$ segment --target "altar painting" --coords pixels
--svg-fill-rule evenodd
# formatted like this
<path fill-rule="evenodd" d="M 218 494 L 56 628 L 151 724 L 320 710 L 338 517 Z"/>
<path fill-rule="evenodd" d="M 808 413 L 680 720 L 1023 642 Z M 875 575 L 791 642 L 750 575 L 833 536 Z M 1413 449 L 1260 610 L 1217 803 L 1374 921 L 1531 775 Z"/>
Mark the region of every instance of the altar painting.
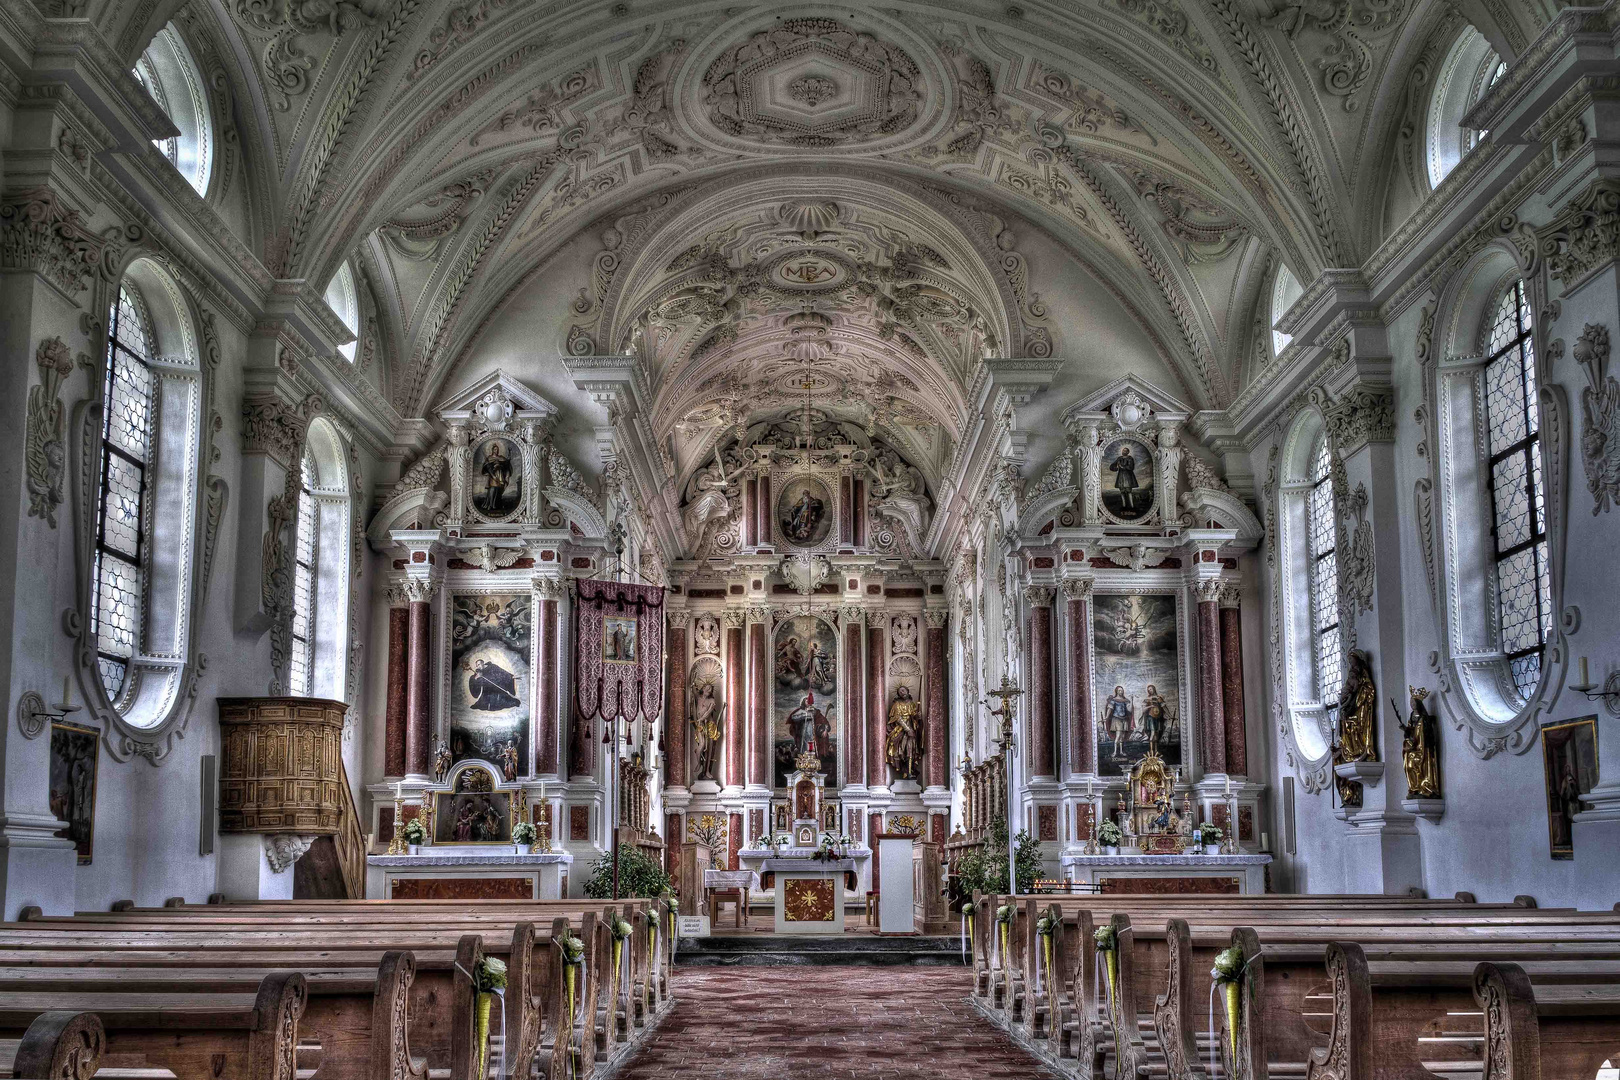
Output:
<path fill-rule="evenodd" d="M 466 594 L 453 596 L 449 676 L 450 746 L 454 762 L 470 759 L 489 762 L 498 774 L 510 781 L 530 774 L 530 717 L 531 595 L 524 593 Z"/>
<path fill-rule="evenodd" d="M 814 547 L 826 540 L 833 520 L 834 500 L 825 484 L 813 477 L 797 477 L 784 484 L 777 500 L 778 527 L 785 542 L 796 547 Z"/>
<path fill-rule="evenodd" d="M 775 788 L 786 788 L 788 774 L 796 769 L 795 758 L 808 750 L 816 753 L 830 785 L 836 783 L 838 711 L 838 645 L 836 633 L 829 624 L 814 616 L 800 615 L 784 620 L 775 633 L 773 735 Z"/>
<path fill-rule="evenodd" d="M 446 793 L 436 793 L 433 841 L 435 845 L 474 844 L 511 844 L 511 817 L 510 794 L 505 792 L 468 792 Z"/>
<path fill-rule="evenodd" d="M 1124 595 L 1098 594 L 1093 601 L 1097 718 L 1096 730 L 1098 773 L 1105 776 L 1121 776 L 1150 751 L 1156 751 L 1171 770 L 1183 766 L 1177 612 L 1174 595 Z"/>
<path fill-rule="evenodd" d="M 1104 509 L 1119 522 L 1135 522 L 1145 518 L 1153 507 L 1155 498 L 1155 468 L 1153 451 L 1143 439 L 1130 435 L 1120 435 L 1106 442 L 1101 453 L 1101 499 Z"/>
<path fill-rule="evenodd" d="M 473 451 L 469 482 L 469 495 L 473 508 L 482 516 L 491 520 L 503 520 L 515 514 L 522 501 L 522 463 L 521 450 L 513 439 L 493 435 L 479 444 Z"/>

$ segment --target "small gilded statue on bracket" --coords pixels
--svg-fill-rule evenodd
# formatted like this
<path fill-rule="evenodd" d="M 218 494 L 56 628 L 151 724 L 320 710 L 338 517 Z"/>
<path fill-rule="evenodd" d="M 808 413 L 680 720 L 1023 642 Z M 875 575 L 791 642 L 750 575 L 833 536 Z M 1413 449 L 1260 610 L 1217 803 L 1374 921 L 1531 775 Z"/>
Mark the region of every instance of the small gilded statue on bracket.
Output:
<path fill-rule="evenodd" d="M 1400 722 L 1396 708 L 1397 720 L 1403 734 L 1402 761 L 1409 796 L 1416 799 L 1437 799 L 1442 797 L 1438 738 L 1439 734 L 1435 716 L 1426 707 L 1425 700 L 1429 694 L 1428 688 L 1409 687 L 1411 709 L 1407 723 Z"/>
<path fill-rule="evenodd" d="M 920 704 L 913 698 L 910 687 L 902 683 L 897 689 L 895 698 L 890 705 L 887 718 L 886 761 L 893 770 L 896 779 L 915 779 L 918 774 L 921 755 L 924 751 Z"/>
<path fill-rule="evenodd" d="M 1340 693 L 1337 740 L 1333 748 L 1333 761 L 1335 765 L 1379 760 L 1376 745 L 1376 691 L 1370 657 L 1366 651 L 1352 649 L 1349 654 L 1349 670 Z M 1357 780 L 1336 776 L 1335 781 L 1342 807 L 1357 808 L 1363 805 L 1363 787 Z"/>

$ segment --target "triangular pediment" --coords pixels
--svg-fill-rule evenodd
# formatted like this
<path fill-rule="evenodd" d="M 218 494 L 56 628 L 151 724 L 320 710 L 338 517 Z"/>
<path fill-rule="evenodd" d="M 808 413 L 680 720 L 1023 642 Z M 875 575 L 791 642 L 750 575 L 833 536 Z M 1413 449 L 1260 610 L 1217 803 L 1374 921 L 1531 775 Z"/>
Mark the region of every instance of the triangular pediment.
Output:
<path fill-rule="evenodd" d="M 479 406 L 489 400 L 499 400 L 502 396 L 512 404 L 514 418 L 529 419 L 548 419 L 557 412 L 557 407 L 516 378 L 501 369 L 496 369 L 444 399 L 435 412 L 445 422 L 461 421 L 473 418 Z"/>
<path fill-rule="evenodd" d="M 1117 403 L 1133 400 L 1150 411 L 1154 419 L 1175 422 L 1186 420 L 1192 411 L 1187 404 L 1146 379 L 1133 375 L 1125 375 L 1088 395 L 1068 408 L 1064 414 L 1065 425 L 1088 419 L 1101 419 L 1110 416 Z"/>

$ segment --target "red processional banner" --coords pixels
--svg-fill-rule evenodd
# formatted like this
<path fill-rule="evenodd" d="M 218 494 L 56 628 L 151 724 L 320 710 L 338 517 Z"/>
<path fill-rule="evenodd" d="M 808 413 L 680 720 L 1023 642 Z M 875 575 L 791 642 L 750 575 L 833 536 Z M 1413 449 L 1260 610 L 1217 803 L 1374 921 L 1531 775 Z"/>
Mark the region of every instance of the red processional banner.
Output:
<path fill-rule="evenodd" d="M 576 702 L 579 714 L 583 719 L 616 718 L 657 720 L 661 716 L 664 655 L 664 588 L 594 579 L 577 579 L 574 609 Z"/>

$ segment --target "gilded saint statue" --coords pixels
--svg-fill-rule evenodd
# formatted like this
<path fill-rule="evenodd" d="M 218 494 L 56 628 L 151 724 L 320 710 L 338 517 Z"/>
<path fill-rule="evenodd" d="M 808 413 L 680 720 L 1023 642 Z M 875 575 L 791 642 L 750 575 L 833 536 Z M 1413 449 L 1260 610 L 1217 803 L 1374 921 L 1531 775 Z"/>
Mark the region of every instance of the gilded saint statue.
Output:
<path fill-rule="evenodd" d="M 1402 762 L 1410 797 L 1418 799 L 1436 799 L 1442 797 L 1439 760 L 1438 729 L 1434 715 L 1428 711 L 1424 702 L 1429 693 L 1427 688 L 1410 687 L 1411 710 L 1408 721 L 1404 723 L 1397 719 L 1403 733 Z"/>
<path fill-rule="evenodd" d="M 1334 765 L 1379 760 L 1375 743 L 1376 709 L 1376 691 L 1369 655 L 1363 650 L 1351 650 L 1349 657 L 1350 667 L 1340 695 L 1338 737 L 1333 749 Z M 1363 805 L 1363 788 L 1357 780 L 1337 776 L 1335 781 L 1342 807 L 1355 808 Z"/>
<path fill-rule="evenodd" d="M 706 679 L 698 684 L 692 710 L 692 728 L 697 760 L 696 779 L 712 781 L 716 779 L 715 775 L 722 734 L 720 719 L 720 703 L 717 696 L 715 679 Z"/>
<path fill-rule="evenodd" d="M 909 687 L 901 684 L 889 708 L 887 720 L 886 761 L 893 770 L 896 779 L 915 779 L 918 774 L 922 744 L 920 705 L 913 698 Z"/>

